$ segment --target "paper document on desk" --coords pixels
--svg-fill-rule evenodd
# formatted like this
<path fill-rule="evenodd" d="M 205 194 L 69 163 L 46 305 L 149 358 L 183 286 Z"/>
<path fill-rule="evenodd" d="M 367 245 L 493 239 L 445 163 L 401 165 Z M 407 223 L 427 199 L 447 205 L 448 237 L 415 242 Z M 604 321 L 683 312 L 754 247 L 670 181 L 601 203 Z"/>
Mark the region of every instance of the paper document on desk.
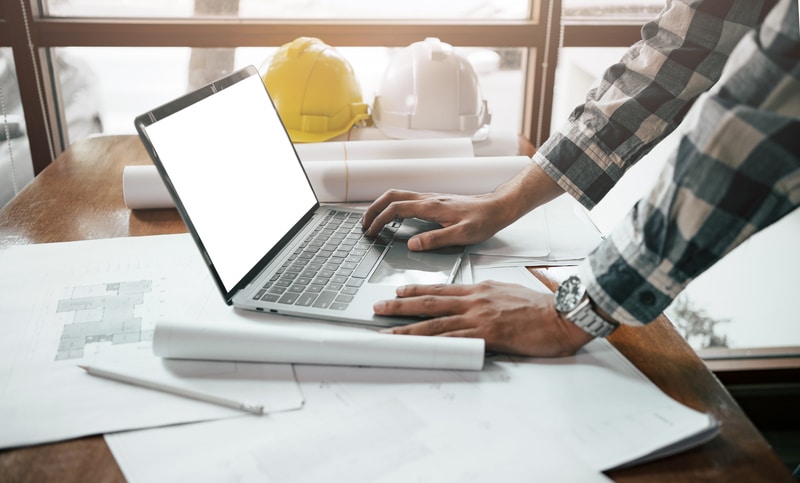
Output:
<path fill-rule="evenodd" d="M 440 371 L 414 371 L 374 368 L 354 368 L 350 377 L 324 366 L 298 366 L 302 388 L 311 404 L 302 411 L 283 413 L 253 421 L 231 420 L 106 435 L 105 439 L 127 481 L 132 483 L 158 481 L 191 481 L 195 483 L 229 481 L 274 481 L 285 483 L 330 481 L 391 483 L 422 482 L 449 483 L 507 481 L 598 483 L 611 480 L 586 464 L 554 435 L 525 421 L 497 417 L 493 409 L 480 404 L 470 379 L 458 381 Z M 225 441 L 209 447 L 207 441 Z"/>
<path fill-rule="evenodd" d="M 189 235 L 169 235 L 16 246 L 0 251 L 0 305 L 2 312 L 0 346 L 0 447 L 34 444 L 99 433 L 244 415 L 240 411 L 87 375 L 78 365 L 133 365 L 141 377 L 174 381 L 177 371 L 183 374 L 186 384 L 199 391 L 231 397 L 263 400 L 269 411 L 299 409 L 304 402 L 289 364 L 245 364 L 213 362 L 165 364 L 152 354 L 152 335 L 156 319 L 167 316 L 182 316 L 186 307 L 196 305 L 198 297 L 216 289 Z"/>
<path fill-rule="evenodd" d="M 593 223 L 584 208 L 569 194 L 565 194 L 530 212 L 489 239 L 468 248 L 469 254 L 482 256 L 482 265 L 506 266 L 511 265 L 556 265 L 564 263 L 576 263 L 587 256 L 602 240 L 601 233 Z"/>

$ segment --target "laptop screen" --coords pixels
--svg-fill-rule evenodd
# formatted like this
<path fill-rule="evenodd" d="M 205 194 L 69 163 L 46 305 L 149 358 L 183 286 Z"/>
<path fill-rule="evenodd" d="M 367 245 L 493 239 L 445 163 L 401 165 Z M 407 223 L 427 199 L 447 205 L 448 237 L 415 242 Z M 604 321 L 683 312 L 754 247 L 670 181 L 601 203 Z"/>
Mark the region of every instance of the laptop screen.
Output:
<path fill-rule="evenodd" d="M 145 132 L 151 146 L 179 197 L 185 216 L 190 220 L 227 294 L 248 274 L 317 203 L 317 199 L 297 157 L 290 139 L 256 70 L 251 67 L 137 118 L 137 127 Z"/>

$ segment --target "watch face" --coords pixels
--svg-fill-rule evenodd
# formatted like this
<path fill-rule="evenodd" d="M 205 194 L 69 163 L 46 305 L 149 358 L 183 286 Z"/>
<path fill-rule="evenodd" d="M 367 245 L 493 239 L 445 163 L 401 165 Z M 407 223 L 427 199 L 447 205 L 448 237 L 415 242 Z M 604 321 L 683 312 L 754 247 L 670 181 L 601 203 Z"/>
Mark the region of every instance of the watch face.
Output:
<path fill-rule="evenodd" d="M 556 293 L 555 300 L 556 309 L 561 312 L 571 312 L 581 301 L 585 293 L 585 289 L 579 278 L 573 275 L 564 281 L 559 287 Z"/>

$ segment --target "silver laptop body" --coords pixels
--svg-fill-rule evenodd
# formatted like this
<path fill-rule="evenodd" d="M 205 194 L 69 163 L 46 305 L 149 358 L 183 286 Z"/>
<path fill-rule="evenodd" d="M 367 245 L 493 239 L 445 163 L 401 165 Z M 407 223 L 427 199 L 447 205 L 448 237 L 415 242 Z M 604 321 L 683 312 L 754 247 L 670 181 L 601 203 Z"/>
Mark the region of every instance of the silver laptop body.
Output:
<path fill-rule="evenodd" d="M 249 66 L 137 117 L 134 125 L 160 174 L 227 304 L 243 309 L 383 327 L 409 323 L 417 319 L 375 316 L 372 307 L 376 301 L 395 297 L 395 287 L 411 283 L 451 283 L 457 272 L 464 248 L 425 252 L 410 252 L 405 241 L 414 234 L 434 226 L 418 219 L 398 221 L 386 227 L 377 239 L 368 239 L 360 233 L 360 210 L 319 203 L 275 107 L 255 67 Z M 306 242 L 309 236 L 317 236 L 317 242 Z M 346 233 L 340 225 L 353 224 Z M 334 263 L 324 262 L 333 252 Z"/>

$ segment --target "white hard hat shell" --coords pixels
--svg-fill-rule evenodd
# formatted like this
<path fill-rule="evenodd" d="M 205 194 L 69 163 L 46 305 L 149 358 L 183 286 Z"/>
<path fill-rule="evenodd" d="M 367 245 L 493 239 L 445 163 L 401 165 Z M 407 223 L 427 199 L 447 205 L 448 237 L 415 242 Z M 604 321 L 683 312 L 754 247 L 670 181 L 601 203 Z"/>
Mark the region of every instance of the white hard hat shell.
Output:
<path fill-rule="evenodd" d="M 486 102 L 482 97 L 477 76 L 470 62 L 456 53 L 451 45 L 434 38 L 428 38 L 423 41 L 411 44 L 393 57 L 382 78 L 373 106 L 373 118 L 377 126 L 388 136 L 395 138 L 419 138 L 463 136 L 470 137 L 490 122 L 491 116 Z"/>

